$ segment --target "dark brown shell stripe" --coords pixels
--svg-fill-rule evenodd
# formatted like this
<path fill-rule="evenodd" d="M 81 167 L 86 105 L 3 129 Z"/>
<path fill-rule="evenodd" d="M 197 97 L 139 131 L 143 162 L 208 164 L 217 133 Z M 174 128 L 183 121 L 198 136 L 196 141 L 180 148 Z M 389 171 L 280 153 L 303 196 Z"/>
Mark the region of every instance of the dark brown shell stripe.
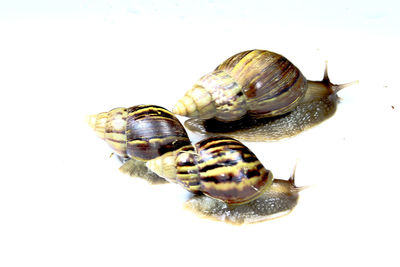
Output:
<path fill-rule="evenodd" d="M 199 157 L 197 161 L 197 167 L 200 175 L 201 191 L 205 194 L 222 200 L 230 204 L 247 202 L 259 196 L 268 183 L 272 183 L 272 173 L 264 168 L 253 153 L 247 148 L 239 142 L 233 139 L 225 137 L 217 137 L 213 138 L 209 138 L 196 144 L 196 149 L 198 153 Z"/>
<path fill-rule="evenodd" d="M 199 171 L 197 165 L 197 156 L 194 150 L 193 145 L 191 149 L 194 153 L 183 153 L 178 155 L 176 162 L 177 178 L 177 182 L 186 189 L 194 193 L 200 193 L 200 178 Z"/>
<path fill-rule="evenodd" d="M 302 98 L 307 87 L 307 80 L 295 66 L 283 56 L 272 52 L 261 50 L 252 50 L 243 52 L 235 55 L 228 59 L 218 66 L 216 70 L 223 70 L 232 76 L 242 87 L 247 98 L 247 106 L 250 107 L 249 113 L 255 117 L 262 116 L 271 116 L 285 113 L 293 108 Z"/>
<path fill-rule="evenodd" d="M 133 107 L 127 109 L 128 116 L 127 119 L 126 131 L 127 143 L 127 153 L 129 157 L 144 160 L 152 159 L 170 151 L 174 151 L 186 145 L 190 145 L 190 141 L 185 130 L 178 119 L 176 119 L 172 113 L 162 107 L 151 105 L 141 105 Z"/>

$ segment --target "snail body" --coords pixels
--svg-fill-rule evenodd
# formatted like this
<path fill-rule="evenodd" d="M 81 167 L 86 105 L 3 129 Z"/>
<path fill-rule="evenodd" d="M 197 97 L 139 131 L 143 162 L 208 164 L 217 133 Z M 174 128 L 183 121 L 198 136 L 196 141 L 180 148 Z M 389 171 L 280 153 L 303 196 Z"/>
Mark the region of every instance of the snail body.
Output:
<path fill-rule="evenodd" d="M 230 223 L 238 225 L 246 223 L 254 223 L 276 218 L 289 214 L 296 207 L 299 197 L 299 192 L 303 189 L 296 186 L 294 182 L 294 175 L 288 180 L 275 179 L 269 188 L 266 189 L 259 197 L 248 203 L 240 205 L 230 205 L 224 202 L 202 195 L 196 195 L 191 198 L 185 203 L 185 207 L 201 217 Z"/>
<path fill-rule="evenodd" d="M 274 132 L 274 124 L 283 123 L 278 119 L 291 113 L 306 110 L 312 112 L 318 111 L 316 103 L 323 101 L 331 96 L 335 96 L 338 91 L 348 85 L 335 85 L 330 82 L 326 70 L 323 81 L 308 81 L 296 66 L 283 56 L 266 50 L 249 50 L 237 54 L 229 58 L 222 63 L 212 72 L 200 78 L 198 82 L 178 101 L 173 109 L 174 113 L 192 118 L 184 124 L 191 130 L 203 133 L 212 132 L 214 134 L 218 132 L 241 139 L 254 141 L 258 140 L 277 139 L 295 134 L 303 129 L 310 127 L 331 116 L 335 109 L 337 98 L 331 97 L 332 104 L 328 107 L 327 115 L 317 120 L 311 120 L 304 123 L 291 132 L 283 132 L 280 137 L 279 134 L 272 134 L 272 139 L 267 134 L 270 128 Z M 252 129 L 266 124 L 265 129 Z M 298 106 L 309 106 L 298 110 Z"/>

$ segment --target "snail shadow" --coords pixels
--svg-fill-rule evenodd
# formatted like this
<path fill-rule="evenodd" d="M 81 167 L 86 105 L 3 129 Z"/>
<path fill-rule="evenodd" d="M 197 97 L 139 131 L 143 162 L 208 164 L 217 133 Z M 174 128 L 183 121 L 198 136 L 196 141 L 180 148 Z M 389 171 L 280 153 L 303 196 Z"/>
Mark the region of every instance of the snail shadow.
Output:
<path fill-rule="evenodd" d="M 286 114 L 269 118 L 255 119 L 248 116 L 234 122 L 223 122 L 213 119 L 206 120 L 198 119 L 190 119 L 185 122 L 185 126 L 190 130 L 205 135 L 221 135 L 228 136 L 245 141 L 273 141 L 294 136 L 308 129 L 317 125 L 335 114 L 339 97 L 335 94 L 333 94 L 310 103 L 299 104 L 294 110 Z"/>

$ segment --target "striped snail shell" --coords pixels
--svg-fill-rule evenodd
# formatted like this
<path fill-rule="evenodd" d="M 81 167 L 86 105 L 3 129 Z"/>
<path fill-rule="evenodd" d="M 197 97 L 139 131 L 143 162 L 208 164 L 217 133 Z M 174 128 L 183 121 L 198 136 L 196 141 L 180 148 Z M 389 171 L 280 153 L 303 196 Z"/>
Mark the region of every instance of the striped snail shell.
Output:
<path fill-rule="evenodd" d="M 207 138 L 195 144 L 192 150 L 180 151 L 175 154 L 175 161 L 170 160 L 164 161 L 150 161 L 146 164 L 150 169 L 161 176 L 166 176 L 163 165 L 172 164 L 175 168 L 175 173 L 170 173 L 167 178 L 176 176 L 176 182 L 191 192 L 198 193 L 200 192 L 210 197 L 221 200 L 229 204 L 234 204 L 245 203 L 255 199 L 261 195 L 267 188 L 271 186 L 273 179 L 272 173 L 263 166 L 257 158 L 247 147 L 237 140 L 227 137 L 214 137 Z"/>
<path fill-rule="evenodd" d="M 138 105 L 128 108 L 115 108 L 108 112 L 104 112 L 94 115 L 88 117 L 88 123 L 95 131 L 98 136 L 109 144 L 116 154 L 122 158 L 126 163 L 121 167 L 121 171 L 130 173 L 132 175 L 137 175 L 137 173 L 132 173 L 132 168 L 137 168 L 138 162 L 145 162 L 163 155 L 172 151 L 176 151 L 186 146 L 192 145 L 184 128 L 176 117 L 169 111 L 159 106 L 151 105 Z"/>
<path fill-rule="evenodd" d="M 178 101 L 172 111 L 176 114 L 202 120 L 189 120 L 185 125 L 192 131 L 207 132 L 201 124 L 210 119 L 217 121 L 215 132 L 221 131 L 221 127 L 234 128 L 240 124 L 239 128 L 246 127 L 250 124 L 254 124 L 254 120 L 259 120 L 267 118 L 275 118 L 295 110 L 298 106 L 318 101 L 336 93 L 349 84 L 341 85 L 335 85 L 330 82 L 326 70 L 323 81 L 308 81 L 296 66 L 283 56 L 266 50 L 249 50 L 237 54 L 227 59 L 212 72 L 200 78 L 190 90 L 186 92 L 185 96 Z M 312 119 L 297 126 L 297 130 L 290 133 L 282 133 L 282 135 L 293 135 L 311 124 L 315 124 L 330 116 L 322 114 L 325 118 Z M 308 107 L 299 112 L 308 112 L 312 114 L 321 109 L 321 104 L 317 107 Z M 269 130 L 259 130 L 260 139 L 265 140 Z M 257 141 L 258 137 L 252 139 L 252 134 L 248 134 L 249 138 L 241 138 L 241 136 L 232 136 L 246 140 Z M 308 115 L 294 117 L 294 121 L 300 117 L 304 117 Z M 325 108 L 334 109 L 330 106 Z M 221 122 L 226 123 L 225 127 Z M 271 120 L 266 121 L 271 124 Z M 227 134 L 228 130 L 223 130 Z M 280 123 L 279 119 L 276 124 Z"/>

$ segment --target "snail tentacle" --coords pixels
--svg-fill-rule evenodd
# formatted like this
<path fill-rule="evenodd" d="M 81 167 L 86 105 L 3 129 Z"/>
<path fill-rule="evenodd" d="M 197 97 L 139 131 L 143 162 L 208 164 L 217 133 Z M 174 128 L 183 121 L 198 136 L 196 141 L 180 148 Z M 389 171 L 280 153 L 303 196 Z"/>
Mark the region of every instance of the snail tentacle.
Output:
<path fill-rule="evenodd" d="M 336 96 L 336 92 L 337 93 L 344 88 L 355 84 L 359 81 L 355 81 L 343 84 L 333 84 L 330 79 L 328 75 L 328 64 L 326 60 L 325 64 L 325 67 L 323 79 L 320 81 L 312 81 L 308 80 L 308 88 L 306 93 L 302 102 L 304 103 L 308 103 L 322 99 L 331 96 Z"/>
<path fill-rule="evenodd" d="M 332 90 L 332 94 L 335 94 L 344 88 L 348 87 L 355 84 L 359 83 L 359 81 L 357 80 L 355 81 L 342 84 L 333 84 L 330 80 L 328 73 L 328 61 L 325 61 L 325 67 L 324 74 L 322 82 L 329 85 L 329 86 Z"/>

